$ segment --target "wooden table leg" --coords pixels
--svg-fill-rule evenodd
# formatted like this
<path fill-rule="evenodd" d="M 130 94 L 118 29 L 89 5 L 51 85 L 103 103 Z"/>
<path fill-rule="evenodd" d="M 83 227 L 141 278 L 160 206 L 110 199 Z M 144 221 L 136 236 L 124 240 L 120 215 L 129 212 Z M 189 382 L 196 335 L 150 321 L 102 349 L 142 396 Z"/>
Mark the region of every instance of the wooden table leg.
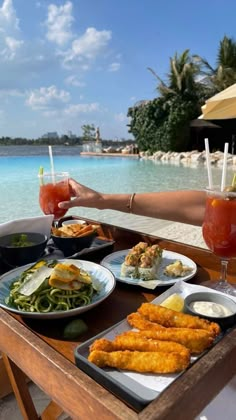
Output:
<path fill-rule="evenodd" d="M 8 358 L 6 354 L 2 353 L 2 358 L 14 392 L 20 410 L 25 420 L 33 420 L 37 419 L 48 420 L 56 420 L 63 412 L 62 408 L 53 401 L 51 401 L 41 414 L 41 416 L 37 414 L 36 409 L 31 396 L 27 385 L 26 378 L 25 374 Z"/>
<path fill-rule="evenodd" d="M 51 401 L 45 409 L 42 414 L 41 417 L 42 420 L 54 420 L 58 419 L 61 414 L 65 412 L 53 401 Z"/>
<path fill-rule="evenodd" d="M 24 420 L 38 420 L 39 418 L 37 413 L 32 399 L 26 382 L 26 378 L 24 374 L 17 366 L 17 365 L 8 358 L 6 354 L 2 353 L 3 360 L 14 392 L 20 410 L 23 416 Z"/>

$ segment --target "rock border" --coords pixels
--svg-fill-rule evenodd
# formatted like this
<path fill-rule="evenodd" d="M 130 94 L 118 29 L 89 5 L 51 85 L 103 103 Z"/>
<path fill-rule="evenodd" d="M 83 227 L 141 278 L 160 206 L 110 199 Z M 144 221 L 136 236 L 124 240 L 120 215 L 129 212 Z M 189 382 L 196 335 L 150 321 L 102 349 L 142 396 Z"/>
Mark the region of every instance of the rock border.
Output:
<path fill-rule="evenodd" d="M 196 165 L 201 164 L 206 165 L 206 152 L 204 151 L 200 152 L 197 150 L 186 152 L 170 152 L 157 151 L 151 155 L 150 152 L 140 152 L 139 154 L 141 159 L 148 159 L 158 161 L 171 163 L 175 164 L 179 163 L 187 165 Z M 211 165 L 216 166 L 223 167 L 223 161 L 224 153 L 220 151 L 215 151 L 217 152 L 210 153 L 210 161 Z M 228 153 L 227 166 L 231 166 L 236 167 L 236 155 L 231 155 L 233 154 Z"/>

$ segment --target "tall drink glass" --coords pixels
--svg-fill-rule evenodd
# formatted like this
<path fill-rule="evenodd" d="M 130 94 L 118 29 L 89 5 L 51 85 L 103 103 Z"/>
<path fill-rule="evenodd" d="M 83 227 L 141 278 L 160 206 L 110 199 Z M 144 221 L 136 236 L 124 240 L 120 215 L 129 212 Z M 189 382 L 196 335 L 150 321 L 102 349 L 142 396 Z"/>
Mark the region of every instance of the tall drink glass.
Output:
<path fill-rule="evenodd" d="M 54 214 L 54 221 L 62 217 L 66 214 L 67 210 L 58 207 L 58 203 L 62 201 L 69 201 L 70 199 L 69 182 L 68 184 L 69 176 L 69 172 L 57 172 L 53 174 L 51 173 L 45 173 L 39 176 L 40 184 L 39 197 L 39 201 L 40 207 L 44 214 Z"/>
<path fill-rule="evenodd" d="M 206 244 L 212 252 L 220 258 L 221 262 L 221 276 L 217 283 L 212 283 L 212 287 L 222 292 L 233 295 L 236 295 L 236 288 L 232 285 L 228 283 L 226 278 L 227 272 L 227 268 L 229 260 L 236 257 L 236 192 L 225 191 L 221 192 L 219 187 L 215 187 L 211 189 L 207 189 L 207 197 L 205 215 L 202 230 L 203 236 Z"/>

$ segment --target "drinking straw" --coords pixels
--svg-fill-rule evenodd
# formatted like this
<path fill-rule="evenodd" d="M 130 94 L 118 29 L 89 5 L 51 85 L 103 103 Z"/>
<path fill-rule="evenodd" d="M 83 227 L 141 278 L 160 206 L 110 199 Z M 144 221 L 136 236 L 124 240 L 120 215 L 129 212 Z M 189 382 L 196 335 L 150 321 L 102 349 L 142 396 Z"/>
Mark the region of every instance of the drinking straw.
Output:
<path fill-rule="evenodd" d="M 55 176 L 54 165 L 52 151 L 52 146 L 50 145 L 48 146 L 49 150 L 50 164 L 51 168 L 51 172 L 53 184 L 55 184 Z"/>
<path fill-rule="evenodd" d="M 212 181 L 212 175 L 210 159 L 209 144 L 208 138 L 204 138 L 205 142 L 206 160 L 206 163 L 207 167 L 209 188 L 212 189 L 213 184 Z"/>
<path fill-rule="evenodd" d="M 225 187 L 226 177 L 227 163 L 228 151 L 229 143 L 225 143 L 224 148 L 224 152 L 223 165 L 222 172 L 221 187 L 221 191 L 223 191 Z"/>
<path fill-rule="evenodd" d="M 40 180 L 40 184 L 42 187 L 43 183 L 43 178 L 44 170 L 42 166 L 40 166 L 38 175 Z"/>

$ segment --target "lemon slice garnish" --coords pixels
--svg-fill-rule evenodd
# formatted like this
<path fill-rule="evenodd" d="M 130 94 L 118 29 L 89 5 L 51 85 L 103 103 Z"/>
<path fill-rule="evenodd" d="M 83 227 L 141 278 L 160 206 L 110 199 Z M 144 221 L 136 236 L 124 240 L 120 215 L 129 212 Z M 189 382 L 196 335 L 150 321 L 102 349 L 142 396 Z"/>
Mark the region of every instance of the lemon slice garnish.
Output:
<path fill-rule="evenodd" d="M 163 301 L 160 305 L 166 308 L 180 312 L 183 310 L 184 306 L 184 300 L 180 295 L 176 293 L 171 295 Z"/>

